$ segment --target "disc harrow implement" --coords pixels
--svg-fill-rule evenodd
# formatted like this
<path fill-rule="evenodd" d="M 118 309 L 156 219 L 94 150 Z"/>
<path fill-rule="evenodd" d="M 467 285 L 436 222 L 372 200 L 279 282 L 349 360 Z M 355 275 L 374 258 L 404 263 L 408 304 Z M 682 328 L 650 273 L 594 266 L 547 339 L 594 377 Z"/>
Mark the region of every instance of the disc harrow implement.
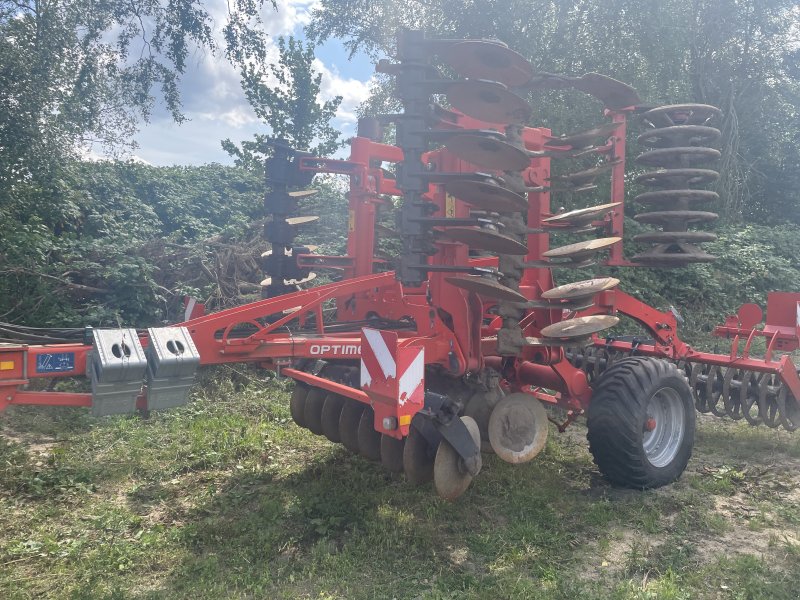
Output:
<path fill-rule="evenodd" d="M 316 157 L 280 139 L 273 143 L 266 167 L 262 300 L 207 315 L 198 301 L 187 298 L 184 322 L 154 329 L 43 330 L 0 323 L 0 334 L 13 343 L 0 343 L 0 410 L 17 403 L 91 407 L 97 415 L 168 408 L 185 402 L 198 365 L 250 363 L 296 381 L 288 406 L 293 423 L 405 478 L 410 485 L 429 484 L 447 501 L 460 497 L 480 473 L 485 452 L 516 465 L 531 461 L 545 448 L 551 421 L 561 431 L 586 414 L 590 450 L 601 473 L 613 484 L 642 489 L 668 484 L 679 477 L 692 450 L 695 411 L 792 430 L 800 426 L 800 378 L 788 352 L 798 349 L 800 294 L 770 293 L 764 326 L 760 307 L 748 304 L 714 331 L 732 342 L 728 354 L 700 353 L 679 339 L 677 310 L 660 311 L 625 293 L 605 267 L 676 267 L 714 259 L 699 246 L 716 238 L 701 228 L 715 219 L 717 172 L 707 167 L 721 155 L 714 147 L 721 134 L 712 124 L 721 111 L 706 105 L 672 105 L 644 111 L 638 163 L 650 168 L 635 180 L 647 189 L 635 198 L 638 222 L 660 227 L 634 239 L 654 247 L 626 261 L 623 251 L 627 118 L 642 111 L 638 94 L 627 84 L 595 73 L 573 76 L 538 72 L 524 57 L 496 40 L 429 39 L 422 31 L 400 30 L 394 58 L 379 62 L 376 70 L 394 78 L 398 113 L 360 119 L 347 161 Z M 318 255 L 316 246 L 304 243 L 319 217 L 300 214 L 316 192 L 312 182 L 318 172 L 346 177 L 349 182 L 346 249 L 342 256 Z M 607 122 L 563 135 L 530 124 L 529 96 L 554 89 L 586 94 L 599 101 L 598 112 Z M 88 376 L 92 393 L 66 393 L 28 384 L 35 378 Z M 624 316 L 645 328 L 644 337 L 618 335 Z M 765 356 L 751 357 L 752 341 L 764 337 Z M 332 272 L 329 284 L 314 278 L 321 268 Z M 558 423 L 546 407 L 557 407 L 567 416 Z M 382 132 L 393 124 L 395 136 L 389 144 Z M 591 275 L 569 277 L 575 269 L 591 269 Z"/>

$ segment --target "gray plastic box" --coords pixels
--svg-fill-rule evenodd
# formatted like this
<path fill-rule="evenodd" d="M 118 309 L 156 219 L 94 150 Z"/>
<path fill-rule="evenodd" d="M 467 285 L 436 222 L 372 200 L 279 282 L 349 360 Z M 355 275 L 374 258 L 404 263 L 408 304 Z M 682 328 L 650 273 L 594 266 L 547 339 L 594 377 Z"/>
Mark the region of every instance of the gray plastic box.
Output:
<path fill-rule="evenodd" d="M 171 408 L 186 404 L 190 389 L 194 383 L 196 372 L 200 362 L 200 356 L 187 328 L 183 327 L 148 328 L 149 343 L 146 350 L 147 364 L 147 406 L 149 410 L 157 410 Z"/>
<path fill-rule="evenodd" d="M 135 329 L 93 329 L 93 347 L 86 365 L 89 372 L 93 399 L 92 406 L 92 415 L 97 416 L 131 413 L 135 411 L 137 397 L 140 395 L 147 365 L 145 354 Z"/>

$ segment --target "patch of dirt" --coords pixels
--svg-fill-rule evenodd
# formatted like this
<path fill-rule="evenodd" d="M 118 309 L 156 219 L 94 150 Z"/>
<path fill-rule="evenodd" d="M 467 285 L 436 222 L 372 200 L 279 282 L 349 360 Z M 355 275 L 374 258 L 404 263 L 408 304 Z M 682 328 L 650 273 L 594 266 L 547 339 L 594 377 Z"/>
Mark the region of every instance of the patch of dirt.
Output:
<path fill-rule="evenodd" d="M 29 455 L 32 459 L 41 460 L 47 458 L 51 452 L 52 448 L 59 443 L 56 439 L 51 437 L 18 432 L 5 426 L 0 433 L 5 439 L 22 447 Z"/>

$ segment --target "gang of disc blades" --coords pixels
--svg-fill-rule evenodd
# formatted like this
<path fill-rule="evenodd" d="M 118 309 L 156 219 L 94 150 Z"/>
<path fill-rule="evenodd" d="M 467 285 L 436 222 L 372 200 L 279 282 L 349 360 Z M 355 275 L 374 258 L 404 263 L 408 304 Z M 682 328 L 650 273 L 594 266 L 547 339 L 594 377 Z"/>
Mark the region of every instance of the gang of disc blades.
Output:
<path fill-rule="evenodd" d="M 660 244 L 681 243 L 679 242 L 696 243 L 709 242 L 717 239 L 716 234 L 710 232 L 700 231 L 686 231 L 682 232 L 668 231 L 657 231 L 653 232 L 634 235 L 633 240 L 637 242 L 646 242 Z"/>
<path fill-rule="evenodd" d="M 500 254 L 523 255 L 527 254 L 528 250 L 526 246 L 520 242 L 510 237 L 492 230 L 469 227 L 451 227 L 443 230 L 441 234 L 449 239 L 466 244 L 472 248 L 480 249 Z"/>
<path fill-rule="evenodd" d="M 619 317 L 607 315 L 591 315 L 593 316 L 580 317 L 566 320 L 555 323 L 546 327 L 541 330 L 541 335 L 547 338 L 554 338 L 571 339 L 585 337 L 614 326 L 620 321 Z"/>
<path fill-rule="evenodd" d="M 445 278 L 445 281 L 456 287 L 472 292 L 484 297 L 498 300 L 514 302 L 526 302 L 527 298 L 518 292 L 497 282 L 482 276 L 468 276 L 451 277 Z"/>
<path fill-rule="evenodd" d="M 614 202 L 586 208 L 578 209 L 559 214 L 543 219 L 543 223 L 554 224 L 567 224 L 576 226 L 591 223 L 595 218 L 608 213 L 612 209 L 623 204 L 620 202 Z"/>
<path fill-rule="evenodd" d="M 447 92 L 448 102 L 457 110 L 476 119 L 489 123 L 525 123 L 531 115 L 531 108 L 523 98 L 509 91 L 507 87 L 501 83 L 495 81 L 477 80 L 465 80 L 451 83 L 448 87 Z"/>
<path fill-rule="evenodd" d="M 480 209 L 495 212 L 526 212 L 529 206 L 525 197 L 499 185 L 476 180 L 456 180 L 446 184 L 445 188 L 447 193 L 459 199 Z"/>
<path fill-rule="evenodd" d="M 621 237 L 609 237 L 583 241 L 549 250 L 541 254 L 546 258 L 568 258 L 571 260 L 578 260 L 603 250 L 621 241 Z"/>
<path fill-rule="evenodd" d="M 620 125 L 616 123 L 608 123 L 583 131 L 552 138 L 544 144 L 545 148 L 553 147 L 554 148 L 559 148 L 567 146 L 574 149 L 579 149 L 590 145 L 593 140 L 602 137 L 609 137 Z"/>
<path fill-rule="evenodd" d="M 572 300 L 593 296 L 599 293 L 616 287 L 620 283 L 619 279 L 608 277 L 606 278 L 596 278 L 582 281 L 574 282 L 553 288 L 542 293 L 541 297 L 545 299 Z"/>
<path fill-rule="evenodd" d="M 459 158 L 473 164 L 490 170 L 519 171 L 526 169 L 530 164 L 530 158 L 525 151 L 507 142 L 486 136 L 475 134 L 461 134 L 447 139 L 445 143 L 448 150 Z"/>
<path fill-rule="evenodd" d="M 509 87 L 517 87 L 529 82 L 533 75 L 532 65 L 524 57 L 500 43 L 481 40 L 468 40 L 450 46 L 440 54 L 441 58 L 462 76 L 472 79 L 478 79 L 498 81 Z"/>

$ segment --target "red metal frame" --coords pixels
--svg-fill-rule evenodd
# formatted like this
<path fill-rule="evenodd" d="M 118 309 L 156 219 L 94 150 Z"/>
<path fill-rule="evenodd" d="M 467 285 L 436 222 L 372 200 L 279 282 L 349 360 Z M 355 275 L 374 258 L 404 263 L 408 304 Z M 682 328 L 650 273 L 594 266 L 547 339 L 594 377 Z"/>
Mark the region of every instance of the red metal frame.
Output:
<path fill-rule="evenodd" d="M 425 365 L 456 377 L 488 367 L 500 370 L 506 387 L 527 392 L 545 401 L 559 404 L 577 414 L 591 402 L 591 390 L 586 373 L 570 364 L 560 346 L 530 345 L 516 358 L 493 357 L 498 322 L 487 312 L 492 304 L 447 283 L 444 273 L 432 272 L 427 282 L 417 289 L 403 288 L 391 272 L 375 273 L 385 262 L 375 258 L 375 225 L 378 206 L 401 193 L 381 165 L 403 161 L 401 149 L 357 136 L 351 140 L 351 157 L 346 161 L 304 157 L 299 160 L 299 169 L 349 176 L 347 255 L 343 256 L 300 255 L 299 262 L 304 267 L 341 269 L 342 281 L 194 318 L 180 324 L 188 328 L 204 365 L 249 362 L 376 407 L 376 428 L 381 429 L 384 418 L 397 418 L 399 427 L 382 432 L 398 437 L 406 434 L 411 415 L 422 405 L 400 399 L 397 382 L 389 379 L 358 390 L 299 369 L 303 358 L 357 363 L 364 358 L 361 323 L 376 315 L 384 319 L 413 321 L 414 329 L 390 332 L 390 351 L 399 362 L 423 352 Z M 676 318 L 672 313 L 659 311 L 617 289 L 599 294 L 595 306 L 578 314 L 622 314 L 640 323 L 654 343 L 635 345 L 636 353 L 778 374 L 796 398 L 800 398 L 800 384 L 795 367 L 787 355 L 773 361 L 773 352 L 797 349 L 800 338 L 800 294 L 770 294 L 765 328 L 743 327 L 739 318 L 731 317 L 714 332 L 733 339 L 729 355 L 698 352 L 678 339 Z M 12 404 L 90 406 L 92 395 L 25 390 L 32 379 L 84 376 L 90 345 L 68 344 L 51 346 L 0 346 L 0 411 Z M 620 162 L 612 168 L 610 202 L 624 202 L 626 119 L 630 109 L 607 113 L 619 127 L 598 152 Z M 533 188 L 546 188 L 550 175 L 550 158 L 541 153 L 551 136 L 547 128 L 525 128 L 522 143 L 535 154 L 522 178 Z M 497 258 L 470 259 L 466 245 L 441 240 L 430 264 L 496 266 Z M 533 308 L 520 323 L 526 337 L 538 338 L 543 327 L 571 316 L 559 310 Z M 520 291 L 530 300 L 539 300 L 542 292 L 554 286 L 551 270 L 529 267 L 521 279 Z M 470 206 L 445 194 L 443 185 L 431 185 L 426 197 L 438 206 L 439 215 L 456 218 L 469 217 Z M 528 227 L 539 230 L 551 212 L 549 192 L 540 190 L 529 193 Z M 424 160 L 444 172 L 473 172 L 478 169 L 442 149 L 428 153 Z M 74 353 L 74 368 L 67 371 L 36 373 L 38 356 L 54 353 Z M 442 128 L 486 129 L 494 126 L 448 111 Z M 548 247 L 548 235 L 534 232 L 528 235 L 528 261 L 540 260 Z M 595 223 L 613 236 L 623 236 L 624 212 L 622 205 L 605 220 Z M 354 323 L 352 331 L 332 333 L 326 325 L 325 306 L 335 304 L 335 324 Z M 751 342 L 756 335 L 768 338 L 767 354 L 763 359 L 749 357 Z M 621 242 L 611 247 L 607 266 L 633 266 L 623 256 Z M 631 351 L 633 342 L 595 340 L 595 344 Z M 289 330 L 289 324 L 305 329 Z"/>

